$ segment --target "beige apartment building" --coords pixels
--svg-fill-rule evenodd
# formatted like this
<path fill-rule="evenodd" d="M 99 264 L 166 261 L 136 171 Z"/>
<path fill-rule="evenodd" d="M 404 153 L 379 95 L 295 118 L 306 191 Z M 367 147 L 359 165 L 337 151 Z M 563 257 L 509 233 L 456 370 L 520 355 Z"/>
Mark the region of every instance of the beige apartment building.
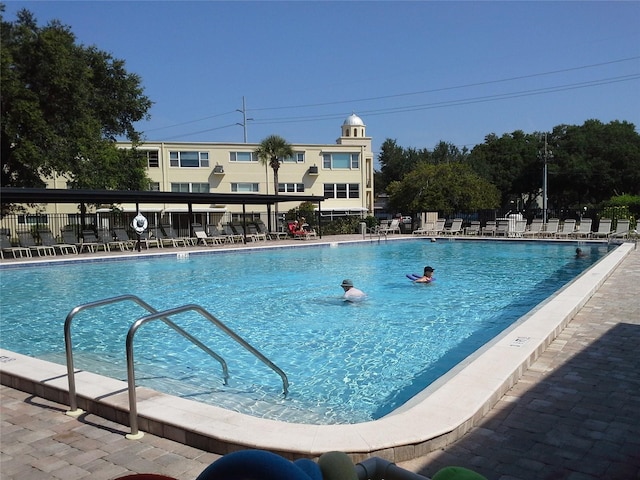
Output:
<path fill-rule="evenodd" d="M 146 153 L 148 164 L 148 175 L 151 180 L 150 190 L 162 192 L 244 194 L 274 194 L 276 190 L 282 195 L 321 196 L 326 197 L 320 206 L 323 217 L 349 215 L 366 216 L 373 213 L 374 203 L 373 188 L 374 170 L 371 138 L 366 136 L 366 126 L 360 117 L 352 113 L 341 125 L 340 136 L 334 144 L 305 144 L 291 143 L 295 153 L 293 157 L 282 159 L 278 175 L 278 185 L 274 185 L 273 170 L 269 167 L 261 164 L 254 152 L 260 143 L 157 142 L 146 142 L 138 148 Z M 207 224 L 236 220 L 243 210 L 239 205 L 200 205 L 194 208 L 194 212 L 207 214 Z M 186 212 L 187 205 L 155 205 L 140 205 L 141 211 L 160 213 L 164 217 L 169 214 Z M 298 206 L 299 202 L 281 202 L 278 207 L 279 212 L 285 212 Z M 257 205 L 250 213 L 254 216 L 260 216 L 266 223 L 266 210 Z M 133 211 L 135 205 L 122 205 L 123 211 Z M 129 143 L 119 143 L 120 148 L 131 148 Z"/>
<path fill-rule="evenodd" d="M 346 118 L 340 127 L 340 134 L 335 143 L 319 144 L 302 144 L 290 142 L 295 153 L 293 157 L 282 159 L 279 171 L 279 184 L 274 186 L 273 169 L 260 163 L 254 152 L 260 143 L 167 142 L 149 141 L 137 147 L 147 155 L 150 191 L 189 193 L 204 193 L 248 196 L 252 194 L 273 195 L 276 190 L 284 197 L 325 197 L 320 203 L 320 211 L 324 221 L 337 216 L 352 215 L 363 217 L 374 214 L 374 162 L 371 138 L 366 135 L 366 126 L 359 116 L 352 114 Z M 251 219 L 260 219 L 277 228 L 282 228 L 282 214 L 275 218 L 275 211 L 259 203 L 255 205 L 225 204 L 126 203 L 114 205 L 86 206 L 87 222 L 107 228 L 112 227 L 106 217 L 115 209 L 134 216 L 138 210 L 154 225 L 164 224 L 185 225 L 192 221 L 208 225 L 240 221 L 242 215 Z M 18 219 L 18 229 L 36 224 L 50 224 L 53 219 L 62 224 L 80 224 L 78 205 L 69 203 L 49 203 L 29 207 Z M 47 189 L 67 189 L 66 181 L 63 176 L 47 180 Z M 278 203 L 277 211 L 281 214 L 298 207 L 303 200 L 301 202 L 289 201 Z M 129 142 L 118 142 L 119 148 L 132 148 Z M 185 221 L 190 208 L 192 219 Z"/>

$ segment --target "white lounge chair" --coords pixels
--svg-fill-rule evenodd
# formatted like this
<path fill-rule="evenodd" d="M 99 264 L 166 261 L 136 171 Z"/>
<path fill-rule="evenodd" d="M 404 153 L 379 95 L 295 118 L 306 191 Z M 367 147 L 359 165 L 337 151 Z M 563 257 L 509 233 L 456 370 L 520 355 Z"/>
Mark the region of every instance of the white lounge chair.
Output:
<path fill-rule="evenodd" d="M 598 230 L 594 232 L 593 231 L 591 236 L 595 238 L 603 238 L 601 237 L 607 238 L 611 232 L 611 228 L 612 220 L 607 218 L 603 218 L 599 220 Z"/>
<path fill-rule="evenodd" d="M 201 224 L 197 223 L 192 223 L 191 227 L 196 238 L 197 239 L 196 244 L 200 244 L 201 243 L 205 246 L 212 246 L 221 243 L 219 238 L 212 236 L 208 235 L 203 228 Z"/>
<path fill-rule="evenodd" d="M 490 236 L 495 236 L 497 226 L 496 221 L 487 221 L 484 228 L 482 228 L 482 235 L 487 236 L 492 235 Z"/>
<path fill-rule="evenodd" d="M 578 228 L 569 236 L 576 238 L 589 238 L 592 234 L 591 230 L 592 226 L 592 219 L 588 218 L 583 218 L 578 225 Z"/>
<path fill-rule="evenodd" d="M 401 232 L 399 224 L 399 219 L 393 219 L 389 225 L 378 228 L 378 232 L 386 235 L 392 233 L 397 232 L 399 235 Z"/>
<path fill-rule="evenodd" d="M 629 235 L 630 225 L 630 221 L 627 219 L 618 219 L 616 223 L 616 227 L 615 231 L 611 232 L 609 238 L 627 238 Z"/>
<path fill-rule="evenodd" d="M 458 235 L 462 234 L 462 229 L 463 219 L 459 218 L 455 218 L 452 222 L 451 226 L 448 228 L 444 228 L 442 232 L 445 235 Z"/>
<path fill-rule="evenodd" d="M 569 238 L 570 235 L 574 233 L 575 229 L 576 221 L 575 219 L 566 219 L 563 223 L 561 228 L 556 232 L 555 237 L 560 238 Z"/>
<path fill-rule="evenodd" d="M 509 236 L 512 237 L 521 238 L 525 232 L 527 226 L 527 222 L 526 218 L 521 220 L 516 220 L 514 230 L 509 232 Z"/>
<path fill-rule="evenodd" d="M 479 235 L 481 231 L 481 226 L 480 221 L 471 221 L 470 226 L 466 227 L 464 230 L 465 235 Z"/>
<path fill-rule="evenodd" d="M 494 235 L 497 236 L 503 236 L 507 237 L 509 234 L 509 220 L 497 220 L 496 225 L 496 229 Z"/>
<path fill-rule="evenodd" d="M 541 236 L 547 238 L 553 238 L 558 231 L 559 225 L 559 219 L 549 219 L 545 225 L 543 231 L 541 232 Z"/>
<path fill-rule="evenodd" d="M 429 232 L 433 230 L 435 226 L 435 222 L 426 222 L 422 227 L 413 231 L 412 232 L 413 235 L 425 235 Z"/>
<path fill-rule="evenodd" d="M 536 237 L 540 235 L 542 231 L 543 225 L 544 225 L 542 219 L 535 218 L 537 219 L 533 219 L 531 223 L 522 235 L 524 237 Z"/>

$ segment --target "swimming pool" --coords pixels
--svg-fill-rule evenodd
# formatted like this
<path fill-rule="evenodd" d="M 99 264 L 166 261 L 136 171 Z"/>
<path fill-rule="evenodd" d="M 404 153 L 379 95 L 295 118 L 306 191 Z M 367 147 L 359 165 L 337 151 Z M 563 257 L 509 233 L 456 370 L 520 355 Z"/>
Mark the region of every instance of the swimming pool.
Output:
<path fill-rule="evenodd" d="M 290 376 L 290 395 L 282 399 L 280 379 L 209 328 L 198 317 L 186 316 L 178 321 L 192 332 L 206 332 L 207 344 L 228 359 L 231 376 L 229 386 L 223 386 L 218 365 L 160 325 L 143 326 L 136 338 L 136 367 L 138 384 L 262 417 L 302 423 L 353 423 L 381 417 L 398 407 L 605 254 L 607 246 L 586 246 L 587 258 L 573 259 L 574 244 L 542 244 L 538 242 L 410 241 L 359 244 L 197 255 L 187 258 L 138 258 L 126 261 L 55 265 L 43 268 L 15 268 L 2 270 L 2 347 L 64 364 L 63 321 L 74 305 L 132 292 L 160 310 L 194 302 L 200 304 L 259 349 Z M 129 325 L 146 312 L 127 304 L 79 314 L 73 329 L 76 367 L 123 379 L 127 375 L 124 363 L 124 338 Z M 339 300 L 341 279 L 350 278 L 370 296 L 365 302 L 352 306 Z M 413 285 L 403 275 L 420 270 L 426 263 L 436 267 L 435 285 Z M 19 324 L 28 319 L 31 328 Z M 107 327 L 96 326 L 106 320 Z"/>

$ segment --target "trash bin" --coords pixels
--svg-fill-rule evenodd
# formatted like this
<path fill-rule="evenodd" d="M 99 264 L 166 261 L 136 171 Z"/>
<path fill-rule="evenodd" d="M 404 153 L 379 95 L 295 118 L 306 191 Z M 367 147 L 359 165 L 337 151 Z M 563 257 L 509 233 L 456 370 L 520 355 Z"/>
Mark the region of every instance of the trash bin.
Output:
<path fill-rule="evenodd" d="M 363 237 L 364 239 L 366 236 L 367 230 L 367 226 L 366 222 L 361 222 L 360 225 L 360 230 Z"/>

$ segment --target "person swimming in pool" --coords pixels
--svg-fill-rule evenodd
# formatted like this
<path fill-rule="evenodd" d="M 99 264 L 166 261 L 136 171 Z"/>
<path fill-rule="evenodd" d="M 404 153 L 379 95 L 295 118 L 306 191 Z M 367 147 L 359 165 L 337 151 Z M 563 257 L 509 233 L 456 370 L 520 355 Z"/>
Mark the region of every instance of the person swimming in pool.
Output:
<path fill-rule="evenodd" d="M 425 266 L 424 269 L 423 276 L 415 280 L 414 279 L 414 283 L 430 283 L 434 280 L 433 275 L 434 269 L 430 266 Z"/>
<path fill-rule="evenodd" d="M 366 296 L 366 294 L 360 290 L 354 287 L 352 280 L 346 279 L 342 281 L 341 286 L 344 290 L 344 294 L 343 296 L 344 300 L 353 302 L 354 301 L 358 301 L 364 299 Z"/>

